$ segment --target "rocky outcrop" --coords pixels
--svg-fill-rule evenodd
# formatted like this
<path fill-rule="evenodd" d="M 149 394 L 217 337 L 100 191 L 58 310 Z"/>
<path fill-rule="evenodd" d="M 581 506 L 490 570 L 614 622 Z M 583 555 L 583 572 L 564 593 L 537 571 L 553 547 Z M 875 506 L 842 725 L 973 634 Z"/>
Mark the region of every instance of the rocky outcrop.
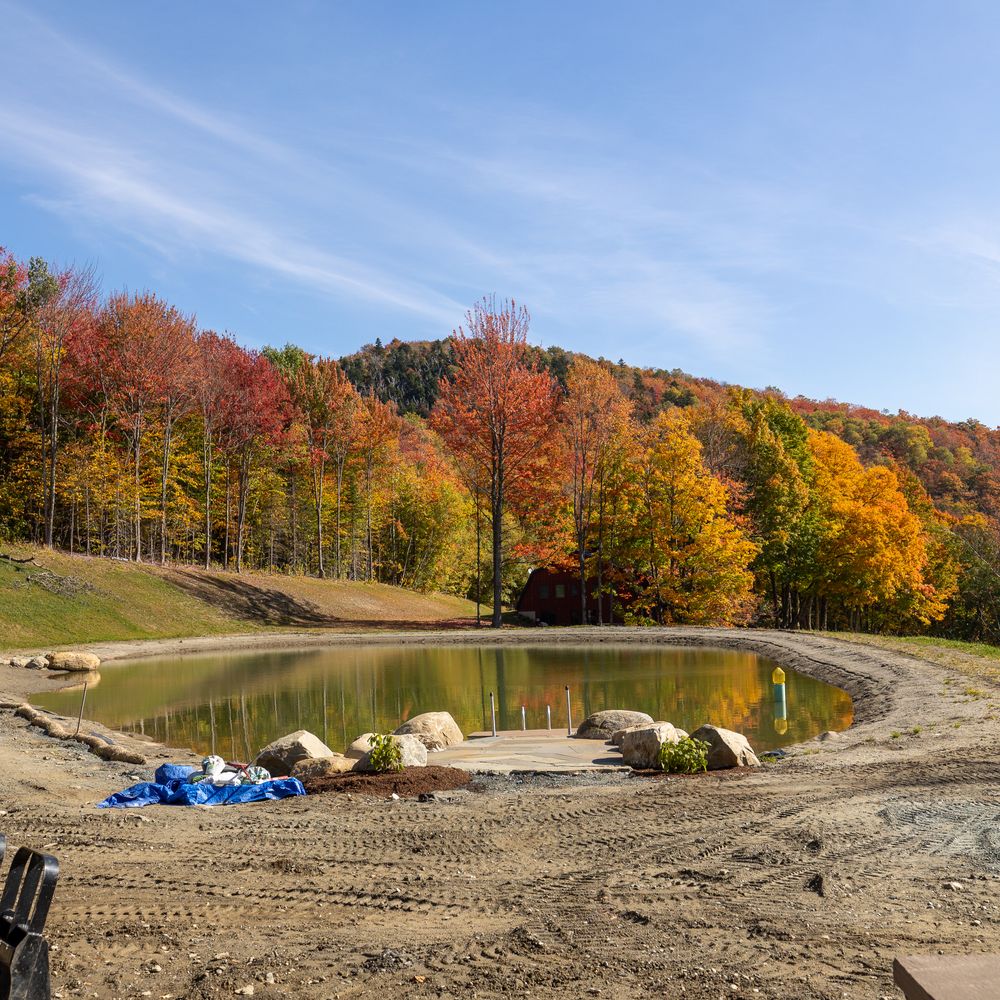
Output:
<path fill-rule="evenodd" d="M 704 725 L 691 734 L 692 738 L 709 744 L 707 766 L 709 770 L 725 769 L 739 766 L 748 767 L 759 767 L 760 762 L 746 738 L 741 734 L 711 725 Z"/>
<path fill-rule="evenodd" d="M 257 766 L 263 767 L 276 777 L 289 775 L 297 762 L 304 760 L 332 756 L 334 752 L 314 734 L 304 730 L 299 730 L 275 740 L 260 751 L 253 763 Z"/>
<path fill-rule="evenodd" d="M 591 715 L 581 723 L 576 732 L 576 738 L 587 739 L 609 740 L 615 732 L 639 725 L 651 725 L 654 721 L 651 716 L 644 713 L 622 710 L 604 710 Z"/>
<path fill-rule="evenodd" d="M 427 749 L 424 745 L 416 736 L 404 734 L 405 735 L 392 735 L 393 743 L 399 747 L 401 754 L 401 763 L 403 767 L 423 767 L 427 765 Z M 370 759 L 370 753 L 365 753 L 355 764 L 355 770 L 362 771 L 374 771 Z"/>
<path fill-rule="evenodd" d="M 646 770 L 658 768 L 660 748 L 664 743 L 677 743 L 688 734 L 665 721 L 646 726 L 631 727 L 624 734 L 621 748 L 624 762 L 635 769 Z"/>
<path fill-rule="evenodd" d="M 342 754 L 334 753 L 327 756 L 300 760 L 291 768 L 291 776 L 303 780 L 328 777 L 354 770 L 357 761 Z"/>
<path fill-rule="evenodd" d="M 49 668 L 54 670 L 75 671 L 79 672 L 96 670 L 100 667 L 101 661 L 99 657 L 91 653 L 76 651 L 68 651 L 47 654 L 46 658 Z"/>
<path fill-rule="evenodd" d="M 418 738 L 429 751 L 442 750 L 449 746 L 463 742 L 465 736 L 449 712 L 429 712 L 417 715 L 406 721 L 394 731 L 396 735 L 412 735 Z"/>

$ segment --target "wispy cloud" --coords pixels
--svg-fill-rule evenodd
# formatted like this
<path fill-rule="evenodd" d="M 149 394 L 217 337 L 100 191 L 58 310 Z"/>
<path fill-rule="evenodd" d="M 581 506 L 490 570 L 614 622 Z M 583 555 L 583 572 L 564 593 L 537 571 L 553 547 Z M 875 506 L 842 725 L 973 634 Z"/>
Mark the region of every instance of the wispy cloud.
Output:
<path fill-rule="evenodd" d="M 622 353 L 621 332 L 650 349 L 653 361 L 682 344 L 720 358 L 766 354 L 766 331 L 777 310 L 752 279 L 788 266 L 787 249 L 760 220 L 802 210 L 789 195 L 707 174 L 697 163 L 640 154 L 627 161 L 613 152 L 627 141 L 583 122 L 556 118 L 535 107 L 523 122 L 509 121 L 499 131 L 525 137 L 520 146 L 496 145 L 495 130 L 463 125 L 460 143 L 440 134 L 324 134 L 323 152 L 283 145 L 227 114 L 193 102 L 62 34 L 41 17 L 0 1 L 7 22 L 20 25 L 22 61 L 54 66 L 81 91 L 78 108 L 31 93 L 15 69 L 9 69 L 11 89 L 20 88 L 22 99 L 0 107 L 1 157 L 31 171 L 31 199 L 51 213 L 117 231 L 176 263 L 208 253 L 253 267 L 344 303 L 366 303 L 418 318 L 418 333 L 447 331 L 460 320 L 471 301 L 488 292 L 513 295 L 531 304 L 539 336 L 571 340 L 596 353 Z"/>

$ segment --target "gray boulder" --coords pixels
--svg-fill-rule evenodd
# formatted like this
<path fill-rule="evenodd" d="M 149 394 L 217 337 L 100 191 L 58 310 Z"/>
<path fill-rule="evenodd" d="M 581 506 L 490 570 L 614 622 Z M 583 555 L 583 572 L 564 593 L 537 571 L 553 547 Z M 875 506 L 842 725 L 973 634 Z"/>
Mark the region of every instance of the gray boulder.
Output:
<path fill-rule="evenodd" d="M 8 662 L 11 667 L 18 668 L 27 668 L 32 659 L 31 657 L 12 657 Z"/>
<path fill-rule="evenodd" d="M 738 766 L 751 767 L 760 767 L 760 762 L 746 738 L 741 734 L 722 728 L 705 724 L 691 734 L 692 738 L 709 744 L 707 766 L 709 770 L 725 769 Z"/>
<path fill-rule="evenodd" d="M 677 743 L 687 734 L 665 721 L 642 727 L 633 727 L 625 732 L 621 747 L 624 762 L 635 769 L 646 770 L 658 768 L 660 747 L 665 743 Z"/>
<path fill-rule="evenodd" d="M 254 761 L 255 765 L 266 768 L 273 776 L 277 777 L 290 775 L 293 768 L 299 761 L 332 756 L 334 752 L 316 736 L 306 730 L 299 730 L 274 741 L 262 749 Z"/>
<path fill-rule="evenodd" d="M 50 669 L 79 672 L 96 670 L 100 667 L 101 661 L 99 657 L 91 653 L 76 651 L 68 651 L 47 654 L 46 659 Z"/>
<path fill-rule="evenodd" d="M 352 742 L 345 752 L 346 757 L 357 760 L 366 756 L 370 748 L 370 738 L 375 734 L 368 732 L 361 735 Z"/>
<path fill-rule="evenodd" d="M 585 739 L 609 740 L 615 732 L 639 725 L 651 725 L 654 721 L 651 716 L 641 712 L 635 712 L 623 710 L 604 710 L 591 715 L 581 723 L 576 732 L 576 738 Z"/>
<path fill-rule="evenodd" d="M 49 669 L 49 662 L 44 656 L 36 656 L 29 659 L 24 665 L 29 669 Z"/>
<path fill-rule="evenodd" d="M 406 721 L 394 731 L 396 735 L 415 735 L 429 751 L 439 750 L 464 741 L 464 735 L 449 712 L 429 712 L 417 715 Z"/>
<path fill-rule="evenodd" d="M 356 760 L 334 752 L 328 756 L 313 758 L 306 758 L 295 763 L 291 770 L 291 776 L 301 780 L 327 777 L 353 771 L 357 762 Z"/>
<path fill-rule="evenodd" d="M 401 752 L 401 762 L 403 767 L 423 767 L 427 765 L 428 754 L 427 749 L 424 745 L 416 736 L 405 734 L 403 735 L 392 735 L 392 740 L 399 748 Z M 370 772 L 375 770 L 371 764 L 370 753 L 366 753 L 360 759 L 355 762 L 354 770 Z"/>
<path fill-rule="evenodd" d="M 643 723 L 638 725 L 619 730 L 612 734 L 610 741 L 621 750 L 625 734 L 631 731 L 635 730 L 648 728 L 649 723 Z M 683 736 L 689 735 L 684 731 L 676 727 L 676 731 Z M 667 724 L 662 720 L 656 720 L 653 725 Z"/>

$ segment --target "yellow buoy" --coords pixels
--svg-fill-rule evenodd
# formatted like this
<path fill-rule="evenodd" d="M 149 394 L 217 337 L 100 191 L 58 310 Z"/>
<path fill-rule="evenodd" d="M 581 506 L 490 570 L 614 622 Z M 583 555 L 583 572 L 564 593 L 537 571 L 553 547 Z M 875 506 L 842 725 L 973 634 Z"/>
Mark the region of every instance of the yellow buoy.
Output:
<path fill-rule="evenodd" d="M 772 683 L 776 685 L 783 684 L 785 683 L 785 674 L 782 668 L 780 666 L 775 668 L 772 674 Z"/>

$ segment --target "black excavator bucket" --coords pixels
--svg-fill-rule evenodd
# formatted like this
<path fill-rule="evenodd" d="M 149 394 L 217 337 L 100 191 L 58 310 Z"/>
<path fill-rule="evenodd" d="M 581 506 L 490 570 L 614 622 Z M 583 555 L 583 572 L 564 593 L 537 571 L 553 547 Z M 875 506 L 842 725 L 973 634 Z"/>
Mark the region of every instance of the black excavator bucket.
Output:
<path fill-rule="evenodd" d="M 50 986 L 48 944 L 43 936 L 44 927 L 59 874 L 59 863 L 55 857 L 21 847 L 14 855 L 0 899 L 0 1000 L 50 1000 Z M 5 839 L 0 835 L 0 861 L 5 851 Z"/>

